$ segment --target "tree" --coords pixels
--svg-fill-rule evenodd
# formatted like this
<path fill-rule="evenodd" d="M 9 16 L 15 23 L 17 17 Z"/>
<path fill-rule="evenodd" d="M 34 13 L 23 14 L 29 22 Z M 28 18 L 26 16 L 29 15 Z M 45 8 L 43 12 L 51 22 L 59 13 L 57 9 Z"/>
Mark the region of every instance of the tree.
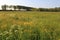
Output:
<path fill-rule="evenodd" d="M 14 10 L 16 10 L 17 6 L 13 6 Z"/>
<path fill-rule="evenodd" d="M 2 10 L 4 10 L 5 11 L 8 6 L 9 5 L 2 5 Z"/>
<path fill-rule="evenodd" d="M 18 5 L 17 4 L 17 9 L 20 10 L 22 8 Z"/>
<path fill-rule="evenodd" d="M 13 7 L 14 9 L 13 5 L 11 5 L 8 7 L 12 9 L 9 10 L 14 10 Z"/>

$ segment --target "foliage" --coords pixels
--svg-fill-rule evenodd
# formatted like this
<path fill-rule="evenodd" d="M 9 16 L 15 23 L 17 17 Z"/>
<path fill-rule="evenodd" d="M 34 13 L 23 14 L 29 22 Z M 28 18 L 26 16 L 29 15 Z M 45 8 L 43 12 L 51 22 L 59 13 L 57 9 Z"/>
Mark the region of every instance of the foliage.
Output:
<path fill-rule="evenodd" d="M 32 12 L 28 12 L 24 11 L 25 12 L 19 11 L 0 11 L 0 40 L 60 40 L 60 12 L 34 12 L 36 11 Z"/>

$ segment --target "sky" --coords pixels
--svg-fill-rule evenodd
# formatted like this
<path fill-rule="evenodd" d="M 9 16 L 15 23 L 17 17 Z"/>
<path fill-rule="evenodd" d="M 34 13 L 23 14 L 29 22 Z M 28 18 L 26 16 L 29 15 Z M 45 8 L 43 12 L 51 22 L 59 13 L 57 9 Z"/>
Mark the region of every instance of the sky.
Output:
<path fill-rule="evenodd" d="M 60 7 L 60 0 L 0 0 L 0 7 L 1 9 L 1 5 L 7 4 L 8 5 L 20 5 L 32 7 L 41 8 L 51 8 L 56 7 Z"/>

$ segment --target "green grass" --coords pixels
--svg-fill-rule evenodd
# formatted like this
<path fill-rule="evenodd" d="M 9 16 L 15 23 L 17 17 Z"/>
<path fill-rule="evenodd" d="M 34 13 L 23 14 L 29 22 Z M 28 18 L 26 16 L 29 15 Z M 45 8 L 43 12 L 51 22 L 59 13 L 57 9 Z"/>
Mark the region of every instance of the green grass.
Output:
<path fill-rule="evenodd" d="M 0 40 L 60 40 L 60 12 L 34 12 L 36 11 L 32 12 L 34 11 L 30 12 L 23 11 L 25 12 L 21 11 L 0 11 Z"/>

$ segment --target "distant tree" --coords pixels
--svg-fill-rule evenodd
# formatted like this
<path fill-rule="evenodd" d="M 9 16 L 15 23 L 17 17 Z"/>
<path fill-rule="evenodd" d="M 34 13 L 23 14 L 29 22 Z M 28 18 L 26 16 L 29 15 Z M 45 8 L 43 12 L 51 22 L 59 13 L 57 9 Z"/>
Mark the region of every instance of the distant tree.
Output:
<path fill-rule="evenodd" d="M 39 8 L 39 11 L 46 11 L 46 9 L 44 8 Z"/>
<path fill-rule="evenodd" d="M 13 6 L 14 10 L 16 10 L 17 6 Z"/>
<path fill-rule="evenodd" d="M 33 8 L 30 7 L 24 7 L 28 10 L 26 11 L 33 11 L 31 9 Z"/>
<path fill-rule="evenodd" d="M 56 7 L 55 10 L 57 13 L 59 11 L 60 13 L 60 7 Z"/>
<path fill-rule="evenodd" d="M 38 9 L 36 8 L 32 8 L 31 11 L 38 11 Z"/>
<path fill-rule="evenodd" d="M 13 9 L 10 9 L 10 10 L 14 10 L 14 8 L 13 5 L 10 5 L 9 8 L 13 8 Z"/>
<path fill-rule="evenodd" d="M 7 9 L 8 5 L 2 5 L 2 10 L 6 11 L 5 10 Z"/>
<path fill-rule="evenodd" d="M 17 4 L 17 9 L 20 10 L 22 8 L 18 5 Z"/>

